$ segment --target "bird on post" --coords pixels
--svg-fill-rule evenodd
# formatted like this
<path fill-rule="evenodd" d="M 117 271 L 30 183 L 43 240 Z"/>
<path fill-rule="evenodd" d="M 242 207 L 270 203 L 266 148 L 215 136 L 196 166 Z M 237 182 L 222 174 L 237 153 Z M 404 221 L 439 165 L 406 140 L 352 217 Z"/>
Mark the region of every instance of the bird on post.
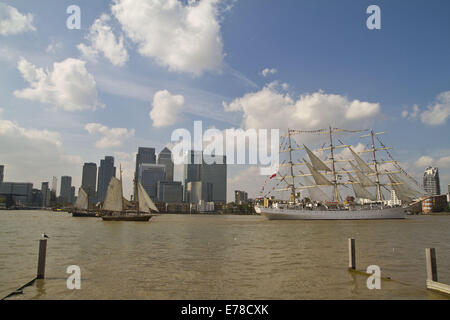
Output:
<path fill-rule="evenodd" d="M 43 238 L 44 238 L 48 239 L 49 237 L 44 233 L 40 236 Z"/>

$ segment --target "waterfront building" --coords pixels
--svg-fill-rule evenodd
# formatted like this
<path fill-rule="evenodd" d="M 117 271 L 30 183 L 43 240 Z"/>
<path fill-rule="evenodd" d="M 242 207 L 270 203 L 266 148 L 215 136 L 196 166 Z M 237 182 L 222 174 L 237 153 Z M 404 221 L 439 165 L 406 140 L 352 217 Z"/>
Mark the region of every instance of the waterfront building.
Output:
<path fill-rule="evenodd" d="M 170 203 L 177 203 L 182 202 L 183 198 L 183 187 L 181 182 L 165 181 L 158 181 L 157 184 L 157 199 L 159 202 Z"/>
<path fill-rule="evenodd" d="M 71 198 L 72 181 L 72 177 L 68 176 L 62 176 L 61 178 L 60 195 L 60 199 L 62 203 L 71 203 L 72 197 Z"/>
<path fill-rule="evenodd" d="M 70 198 L 70 203 L 73 204 L 75 203 L 75 186 L 73 186 L 71 187 Z"/>
<path fill-rule="evenodd" d="M 153 201 L 157 201 L 157 183 L 160 181 L 164 181 L 166 167 L 164 165 L 145 163 L 141 163 L 138 169 L 139 174 L 138 175 L 138 180 L 142 185 L 147 193 Z"/>
<path fill-rule="evenodd" d="M 390 206 L 400 206 L 402 203 L 402 201 L 398 199 L 397 195 L 396 194 L 395 190 L 392 189 L 391 192 L 391 196 L 390 200 L 387 201 L 387 205 Z"/>
<path fill-rule="evenodd" d="M 423 178 L 423 183 L 424 189 L 428 195 L 440 195 L 440 186 L 439 171 L 437 167 L 429 167 L 425 169 L 425 170 Z"/>
<path fill-rule="evenodd" d="M 97 171 L 97 167 L 96 163 L 84 163 L 83 167 L 82 178 L 82 187 L 84 191 L 88 194 L 89 200 L 89 204 L 95 204 L 96 202 L 96 189 Z"/>
<path fill-rule="evenodd" d="M 138 177 L 139 170 L 139 166 L 142 164 L 156 164 L 156 159 L 155 150 L 154 148 L 140 147 L 138 148 L 138 152 L 136 155 L 136 162 L 135 177 Z"/>
<path fill-rule="evenodd" d="M 4 165 L 0 165 L 0 184 L 3 182 L 4 178 Z"/>
<path fill-rule="evenodd" d="M 235 204 L 242 205 L 240 204 L 247 203 L 248 201 L 248 193 L 244 191 L 236 190 L 235 191 Z"/>
<path fill-rule="evenodd" d="M 0 195 L 6 198 L 10 202 L 14 202 L 18 204 L 26 205 L 31 203 L 32 197 L 32 193 L 33 183 L 6 182 L 2 182 L 0 185 Z M 15 203 L 10 203 L 13 205 Z"/>
<path fill-rule="evenodd" d="M 158 164 L 163 165 L 165 165 L 166 169 L 166 172 L 165 181 L 171 182 L 173 181 L 174 171 L 174 164 L 172 159 L 172 155 L 171 151 L 167 148 L 165 147 L 158 155 Z"/>
<path fill-rule="evenodd" d="M 42 205 L 43 198 L 42 197 L 42 191 L 38 189 L 32 189 L 31 194 L 31 202 L 30 204 L 34 207 L 41 207 Z"/>
<path fill-rule="evenodd" d="M 189 200 L 187 194 L 188 189 L 187 187 L 189 182 L 201 182 L 205 184 L 211 184 L 212 192 L 211 200 L 201 199 L 205 201 L 211 201 L 217 203 L 226 203 L 227 179 L 227 173 L 226 156 L 215 156 L 207 155 L 203 156 L 202 152 L 191 150 L 185 154 L 184 176 L 185 190 L 185 201 L 191 201 L 192 197 Z"/>
<path fill-rule="evenodd" d="M 41 189 L 42 197 L 42 201 L 41 206 L 45 208 L 50 206 L 51 193 L 50 192 L 49 186 L 49 182 L 42 182 Z"/>
<path fill-rule="evenodd" d="M 188 182 L 186 188 L 187 188 L 186 197 L 187 195 L 186 202 L 191 203 L 197 204 L 201 201 L 207 202 L 211 202 L 213 197 L 213 193 L 214 187 L 211 183 L 206 183 L 202 181 L 195 181 L 191 182 Z"/>
<path fill-rule="evenodd" d="M 105 156 L 105 159 L 101 160 L 98 172 L 97 198 L 97 201 L 102 201 L 105 199 L 108 186 L 112 177 L 116 177 L 116 168 L 114 165 L 114 157 L 110 156 Z"/>

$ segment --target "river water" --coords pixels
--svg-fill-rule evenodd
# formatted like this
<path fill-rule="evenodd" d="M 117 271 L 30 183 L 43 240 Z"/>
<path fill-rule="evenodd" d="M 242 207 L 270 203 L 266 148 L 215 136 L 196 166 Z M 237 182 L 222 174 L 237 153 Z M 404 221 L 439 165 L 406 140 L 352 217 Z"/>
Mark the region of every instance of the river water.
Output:
<path fill-rule="evenodd" d="M 38 239 L 43 232 L 49 235 L 47 251 L 46 278 L 25 289 L 22 295 L 15 296 L 10 299 L 444 299 L 448 297 L 426 290 L 425 247 L 436 247 L 439 282 L 450 283 L 450 216 L 413 216 L 403 220 L 367 221 L 267 221 L 259 216 L 231 216 L 163 215 L 153 218 L 148 222 L 105 222 L 97 218 L 73 218 L 70 214 L 44 211 L 0 211 L 0 293 L 3 297 L 35 277 L 37 264 Z M 381 281 L 381 290 L 368 290 L 366 283 L 367 277 L 347 271 L 348 261 L 347 238 L 356 238 L 357 268 L 364 271 L 369 265 L 379 265 L 382 277 L 390 277 L 393 281 Z M 66 267 L 77 264 L 81 270 L 81 290 L 68 290 Z"/>

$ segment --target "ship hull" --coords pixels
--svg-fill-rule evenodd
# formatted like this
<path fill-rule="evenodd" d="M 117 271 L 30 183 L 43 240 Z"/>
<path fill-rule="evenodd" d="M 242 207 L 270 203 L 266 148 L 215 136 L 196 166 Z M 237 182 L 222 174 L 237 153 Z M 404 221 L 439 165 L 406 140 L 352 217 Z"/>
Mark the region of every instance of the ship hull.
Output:
<path fill-rule="evenodd" d="M 102 216 L 103 221 L 137 221 L 144 222 L 149 221 L 149 219 L 153 216 L 151 215 L 120 215 L 118 216 Z"/>
<path fill-rule="evenodd" d="M 98 217 L 98 215 L 94 212 L 78 211 L 72 211 L 72 217 Z"/>
<path fill-rule="evenodd" d="M 269 220 L 371 220 L 394 219 L 406 219 L 406 212 L 405 208 L 397 207 L 378 209 L 333 210 L 315 210 L 289 209 L 267 208 L 255 207 L 256 212 L 264 216 Z"/>

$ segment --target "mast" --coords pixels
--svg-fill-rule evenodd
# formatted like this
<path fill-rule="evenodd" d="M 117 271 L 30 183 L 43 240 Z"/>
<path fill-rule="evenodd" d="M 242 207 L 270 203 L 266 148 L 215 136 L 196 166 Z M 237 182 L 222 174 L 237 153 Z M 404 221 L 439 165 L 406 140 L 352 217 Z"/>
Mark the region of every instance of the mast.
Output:
<path fill-rule="evenodd" d="M 332 134 L 332 128 L 333 127 L 329 126 L 330 150 L 330 152 L 332 164 L 332 170 L 333 180 L 332 182 L 334 186 L 334 196 L 333 194 L 334 201 L 340 202 L 340 199 L 338 187 L 337 175 L 335 166 L 334 149 Z"/>
<path fill-rule="evenodd" d="M 372 148 L 374 167 L 376 175 L 376 181 L 377 197 L 377 201 L 381 201 L 383 200 L 382 197 L 381 188 L 380 184 L 378 167 L 377 163 L 376 154 L 375 144 L 374 137 L 374 132 L 372 128 L 370 133 L 372 142 Z"/>
<path fill-rule="evenodd" d="M 288 136 L 289 148 L 288 146 L 289 154 L 289 162 L 291 175 L 292 179 L 292 183 L 290 187 L 291 191 L 291 199 L 295 204 L 296 200 L 295 181 L 293 165 L 292 156 L 292 152 L 291 135 L 291 131 L 288 127 Z"/>

